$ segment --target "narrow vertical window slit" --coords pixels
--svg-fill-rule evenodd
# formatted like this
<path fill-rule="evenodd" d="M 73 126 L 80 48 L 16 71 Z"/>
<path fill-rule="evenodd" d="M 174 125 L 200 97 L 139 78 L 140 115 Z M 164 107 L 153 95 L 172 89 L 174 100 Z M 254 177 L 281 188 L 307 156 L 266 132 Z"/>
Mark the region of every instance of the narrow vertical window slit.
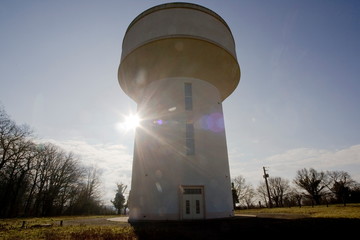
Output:
<path fill-rule="evenodd" d="M 194 128 L 193 124 L 186 124 L 186 134 L 185 138 L 186 142 L 186 154 L 189 155 L 193 155 L 195 154 L 195 150 L 194 133 Z"/>
<path fill-rule="evenodd" d="M 192 100 L 192 84 L 190 83 L 185 83 L 184 86 L 185 103 L 185 110 L 190 111 L 192 111 L 193 107 Z"/>

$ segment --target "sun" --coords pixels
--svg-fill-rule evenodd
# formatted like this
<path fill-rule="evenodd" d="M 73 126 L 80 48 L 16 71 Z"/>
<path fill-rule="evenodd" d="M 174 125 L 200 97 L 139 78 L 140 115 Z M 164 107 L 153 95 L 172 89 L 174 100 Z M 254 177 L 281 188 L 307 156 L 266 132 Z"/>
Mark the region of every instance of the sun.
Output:
<path fill-rule="evenodd" d="M 141 121 L 140 117 L 136 114 L 131 114 L 124 116 L 124 120 L 121 122 L 117 123 L 117 128 L 120 130 L 127 131 L 134 130 L 138 127 L 139 127 Z"/>

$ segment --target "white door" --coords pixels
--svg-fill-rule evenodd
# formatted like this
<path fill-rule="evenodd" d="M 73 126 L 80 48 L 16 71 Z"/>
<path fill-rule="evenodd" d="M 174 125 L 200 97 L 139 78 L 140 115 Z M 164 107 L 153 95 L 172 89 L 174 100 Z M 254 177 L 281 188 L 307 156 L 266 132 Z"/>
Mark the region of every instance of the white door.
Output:
<path fill-rule="evenodd" d="M 193 187 L 185 187 L 183 188 L 182 201 L 182 218 L 185 219 L 203 219 L 204 217 L 204 212 L 203 193 L 203 189 L 198 187 L 197 188 Z"/>

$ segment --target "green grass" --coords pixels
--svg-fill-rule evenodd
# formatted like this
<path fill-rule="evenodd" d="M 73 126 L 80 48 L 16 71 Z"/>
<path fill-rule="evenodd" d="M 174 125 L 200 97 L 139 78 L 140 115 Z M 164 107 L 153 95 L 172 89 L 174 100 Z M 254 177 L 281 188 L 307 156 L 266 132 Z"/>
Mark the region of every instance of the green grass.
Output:
<path fill-rule="evenodd" d="M 235 214 L 236 213 L 241 214 L 246 214 L 269 213 L 275 213 L 298 214 L 302 214 L 307 215 L 314 218 L 343 218 L 360 219 L 360 203 L 356 204 L 347 204 L 345 207 L 341 204 L 331 205 L 325 206 L 327 205 L 321 205 L 312 207 L 310 206 L 295 207 L 287 208 L 270 208 L 250 209 L 236 210 Z"/>

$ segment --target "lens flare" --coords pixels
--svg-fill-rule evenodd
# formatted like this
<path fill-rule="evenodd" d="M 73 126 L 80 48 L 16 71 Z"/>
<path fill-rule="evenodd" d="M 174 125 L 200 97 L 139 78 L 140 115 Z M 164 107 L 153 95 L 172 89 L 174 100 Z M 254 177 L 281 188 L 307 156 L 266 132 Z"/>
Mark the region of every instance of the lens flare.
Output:
<path fill-rule="evenodd" d="M 117 123 L 117 129 L 127 131 L 137 129 L 135 128 L 139 127 L 141 120 L 137 114 L 130 114 L 126 116 L 124 116 L 124 121 L 122 122 Z"/>

